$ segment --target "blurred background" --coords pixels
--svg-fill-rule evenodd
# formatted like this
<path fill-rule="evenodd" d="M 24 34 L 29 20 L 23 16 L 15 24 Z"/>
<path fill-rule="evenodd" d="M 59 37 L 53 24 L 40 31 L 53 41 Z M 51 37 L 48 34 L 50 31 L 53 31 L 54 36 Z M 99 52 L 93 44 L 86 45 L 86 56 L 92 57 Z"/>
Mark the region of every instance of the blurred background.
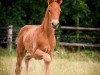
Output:
<path fill-rule="evenodd" d="M 98 0 L 64 0 L 61 6 L 62 12 L 61 10 L 60 22 L 60 26 L 58 30 L 56 31 L 56 35 L 58 42 L 58 43 L 61 42 L 60 44 L 66 46 L 71 49 L 71 47 L 74 46 L 73 48 L 72 49 L 73 50 L 74 47 L 75 50 L 78 49 L 87 49 L 85 48 L 100 50 L 100 24 L 99 26 L 100 18 L 100 1 Z M 44 17 L 47 6 L 47 0 L 38 0 L 40 1 L 34 0 L 0 0 L 0 47 L 7 47 L 7 43 L 9 42 L 8 35 L 9 37 L 9 31 L 8 33 L 10 27 L 8 26 L 12 25 L 12 43 L 15 43 L 15 39 L 18 33 L 19 29 L 23 26 L 28 24 L 31 25 L 39 25 L 41 24 Z M 76 48 L 79 46 L 80 46 L 80 48 Z M 84 28 L 79 28 L 82 27 Z M 78 45 L 75 45 L 76 44 Z"/>
<path fill-rule="evenodd" d="M 55 69 L 52 74 L 55 75 L 96 75 L 100 75 L 100 24 L 100 0 L 63 0 L 61 6 L 60 25 L 56 32 L 57 45 L 54 54 L 54 62 L 51 64 L 55 66 L 56 63 L 59 63 L 52 69 Z M 47 0 L 0 0 L 0 67 L 0 75 L 14 75 L 14 71 L 16 59 L 15 60 L 16 54 L 16 49 L 15 51 L 16 46 L 15 41 L 17 35 L 21 27 L 22 27 L 25 25 L 39 25 L 42 23 L 48 4 L 47 5 Z M 34 73 L 31 74 L 37 73 L 38 73 L 36 68 L 34 72 Z M 76 68 L 82 68 L 77 70 L 76 69 Z M 42 70 L 41 73 L 43 73 Z M 24 72 L 23 75 L 25 75 Z M 6 62 L 8 61 L 9 63 Z M 36 66 L 38 63 L 37 61 L 37 63 Z M 42 64 L 41 62 L 39 63 Z M 39 66 L 42 67 L 41 65 Z M 71 66 L 66 66 L 69 65 Z M 58 66 L 59 68 L 56 67 Z M 9 69 L 12 68 L 11 70 Z"/>

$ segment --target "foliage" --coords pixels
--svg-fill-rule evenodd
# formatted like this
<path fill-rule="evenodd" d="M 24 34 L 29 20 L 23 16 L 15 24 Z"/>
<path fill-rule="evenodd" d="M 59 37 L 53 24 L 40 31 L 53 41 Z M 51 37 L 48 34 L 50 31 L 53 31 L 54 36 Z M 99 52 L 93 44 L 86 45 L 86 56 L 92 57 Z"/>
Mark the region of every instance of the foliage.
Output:
<path fill-rule="evenodd" d="M 42 22 L 47 6 L 47 0 L 38 0 L 40 1 L 33 0 L 29 1 L 31 0 L 9 0 L 11 1 L 7 0 L 1 0 L 0 3 L 0 22 L 2 25 L 7 24 L 7 25 L 10 24 L 17 26 L 23 26 L 25 24 L 40 24 Z M 91 26 L 94 24 L 90 24 L 93 22 L 93 23 L 96 22 L 95 24 L 97 24 L 100 18 L 99 8 L 100 6 L 100 1 L 98 0 L 88 0 L 90 1 L 84 0 L 63 0 L 63 2 L 61 6 L 62 12 L 61 11 L 61 16 L 60 18 L 61 24 L 65 25 L 67 24 L 72 25 L 70 24 L 75 25 L 76 21 L 75 23 L 77 17 L 79 17 L 81 22 L 81 24 L 79 25 L 86 26 Z M 91 21 L 92 18 L 92 22 Z"/>
<path fill-rule="evenodd" d="M 47 7 L 47 0 L 17 0 L 0 0 L 0 25 L 14 25 L 14 27 L 22 26 L 26 24 L 41 24 L 42 21 Z M 100 19 L 100 0 L 63 0 L 63 2 L 61 6 L 62 11 L 61 14 L 60 19 L 60 23 L 61 25 L 65 25 L 76 26 L 77 24 L 77 18 L 79 18 L 79 25 L 85 27 L 100 27 L 99 25 Z M 59 40 L 61 41 L 76 42 L 76 39 L 72 37 L 73 38 L 68 38 L 68 36 L 72 35 L 76 36 L 76 32 L 74 31 L 65 31 L 63 32 L 64 36 L 65 37 L 60 36 L 61 32 L 62 33 L 60 29 L 58 29 L 56 35 L 58 36 L 56 37 L 60 37 L 62 38 L 58 39 L 59 42 Z M 91 37 L 92 34 L 96 34 L 92 37 L 100 36 L 100 34 L 95 32 L 84 32 L 80 31 L 79 34 L 83 36 L 86 36 Z M 94 43 L 96 42 L 96 38 L 92 39 L 83 38 L 85 39 L 80 38 L 80 42 L 88 41 L 92 41 Z M 69 35 L 66 35 L 67 34 Z"/>
<path fill-rule="evenodd" d="M 1 8 L 0 15 L 0 23 L 4 25 L 4 24 L 8 25 L 23 26 L 25 24 L 34 24 L 32 23 L 36 24 L 40 24 L 40 22 L 41 22 L 44 15 L 45 8 L 46 4 L 46 2 L 33 0 L 32 1 L 28 0 L 23 0 L 25 1 L 19 0 L 18 1 L 16 0 L 13 1 L 13 0 L 8 1 L 10 0 L 1 0 L 0 3 L 0 10 Z"/>
<path fill-rule="evenodd" d="M 77 20 L 78 17 L 79 19 L 79 26 L 86 27 L 100 27 L 99 24 L 100 18 L 100 14 L 99 12 L 100 8 L 99 10 L 100 6 L 100 1 L 98 0 L 93 1 L 95 0 L 88 0 L 90 1 L 86 0 L 65 0 L 67 1 L 63 2 L 62 9 L 61 21 L 62 25 L 75 26 L 77 26 L 78 25 Z M 80 35 L 79 40 L 79 42 L 84 43 L 97 43 L 97 38 L 95 37 L 99 37 L 100 38 L 99 32 L 92 31 L 94 32 L 88 31 L 89 32 L 85 31 L 78 31 L 79 35 Z M 73 30 L 73 31 L 68 30 L 66 31 L 63 30 L 62 34 L 61 32 L 61 36 L 60 40 L 63 42 L 70 42 L 72 43 L 77 42 L 77 32 Z M 97 16 L 98 14 L 98 18 L 97 20 Z M 99 43 L 100 43 L 99 39 L 98 42 Z"/>

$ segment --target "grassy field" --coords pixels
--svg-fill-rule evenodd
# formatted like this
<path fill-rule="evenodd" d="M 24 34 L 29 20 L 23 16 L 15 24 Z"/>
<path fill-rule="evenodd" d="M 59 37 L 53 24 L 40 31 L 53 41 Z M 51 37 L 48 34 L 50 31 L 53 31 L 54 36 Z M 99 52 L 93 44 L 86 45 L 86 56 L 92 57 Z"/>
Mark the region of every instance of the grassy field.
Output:
<path fill-rule="evenodd" d="M 73 53 L 69 52 L 65 52 L 55 51 L 53 60 L 51 64 L 51 71 L 52 75 L 100 75 L 100 52 L 98 51 L 84 51 Z M 0 75 L 16 75 L 14 74 L 16 59 L 16 55 L 15 51 L 10 52 L 6 50 L 7 51 L 1 50 L 0 53 Z M 30 71 L 30 75 L 44 75 L 44 65 L 43 61 L 39 60 L 35 60 L 33 58 L 30 62 L 30 67 L 29 65 Z M 23 59 L 22 68 L 22 74 L 20 75 L 26 75 L 25 72 L 25 64 Z"/>

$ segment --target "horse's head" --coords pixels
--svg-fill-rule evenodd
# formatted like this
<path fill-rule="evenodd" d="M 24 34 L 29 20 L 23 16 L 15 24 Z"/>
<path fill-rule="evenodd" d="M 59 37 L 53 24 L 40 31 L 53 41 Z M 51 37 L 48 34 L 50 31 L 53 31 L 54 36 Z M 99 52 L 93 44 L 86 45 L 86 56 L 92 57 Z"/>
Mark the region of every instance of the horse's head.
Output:
<path fill-rule="evenodd" d="M 48 0 L 48 10 L 50 18 L 50 22 L 53 28 L 56 29 L 58 28 L 59 24 L 59 19 L 61 8 L 60 10 L 60 5 L 62 2 L 62 0 Z"/>

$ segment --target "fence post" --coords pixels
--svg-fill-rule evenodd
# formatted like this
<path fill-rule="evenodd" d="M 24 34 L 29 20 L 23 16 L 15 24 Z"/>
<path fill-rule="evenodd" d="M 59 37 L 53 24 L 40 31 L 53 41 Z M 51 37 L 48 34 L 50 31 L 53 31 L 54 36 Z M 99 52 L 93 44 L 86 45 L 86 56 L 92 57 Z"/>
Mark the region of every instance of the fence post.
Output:
<path fill-rule="evenodd" d="M 11 52 L 12 50 L 12 37 L 13 29 L 13 25 L 9 25 L 8 32 L 8 48 Z"/>
<path fill-rule="evenodd" d="M 76 30 L 77 36 L 76 34 L 77 39 L 77 43 L 79 43 L 79 29 L 78 31 L 79 25 L 79 17 L 77 17 L 77 22 L 76 20 L 77 24 L 77 32 Z M 80 47 L 78 45 L 77 50 L 80 51 Z"/>

